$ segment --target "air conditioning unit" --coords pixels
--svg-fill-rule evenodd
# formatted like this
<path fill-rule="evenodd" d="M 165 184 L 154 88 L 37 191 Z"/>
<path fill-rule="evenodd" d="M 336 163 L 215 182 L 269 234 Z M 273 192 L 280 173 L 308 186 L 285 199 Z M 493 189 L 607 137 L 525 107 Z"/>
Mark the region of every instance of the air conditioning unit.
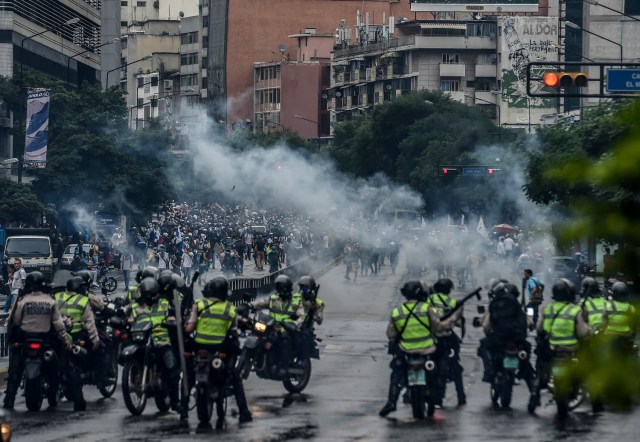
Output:
<path fill-rule="evenodd" d="M 164 80 L 164 85 L 163 83 L 164 89 L 165 90 L 169 90 L 173 88 L 173 81 L 171 80 Z"/>
<path fill-rule="evenodd" d="M 352 96 L 350 95 L 345 98 L 347 98 L 346 103 L 346 107 L 349 108 L 352 106 Z"/>
<path fill-rule="evenodd" d="M 397 89 L 395 93 L 395 96 L 398 97 L 402 95 L 402 91 L 401 89 Z"/>

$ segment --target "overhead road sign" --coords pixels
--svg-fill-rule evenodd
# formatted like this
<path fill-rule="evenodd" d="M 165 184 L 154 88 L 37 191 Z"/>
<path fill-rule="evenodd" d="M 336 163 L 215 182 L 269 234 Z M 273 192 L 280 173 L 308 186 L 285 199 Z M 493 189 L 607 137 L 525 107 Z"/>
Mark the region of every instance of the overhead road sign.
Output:
<path fill-rule="evenodd" d="M 640 69 L 607 69 L 607 92 L 640 92 Z"/>

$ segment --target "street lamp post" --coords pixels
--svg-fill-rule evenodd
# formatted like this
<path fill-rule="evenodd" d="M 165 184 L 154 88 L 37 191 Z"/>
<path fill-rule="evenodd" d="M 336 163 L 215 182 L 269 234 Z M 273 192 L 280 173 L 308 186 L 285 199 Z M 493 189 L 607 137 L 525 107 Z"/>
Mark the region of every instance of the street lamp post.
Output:
<path fill-rule="evenodd" d="M 80 22 L 80 18 L 76 17 L 59 24 L 52 29 L 46 29 L 40 32 L 25 38 L 21 39 L 21 48 L 19 56 L 20 69 L 19 74 L 19 88 L 20 104 L 19 106 L 20 114 L 17 118 L 18 121 L 25 123 L 25 128 L 20 140 L 18 142 L 19 151 L 17 156 L 18 160 L 18 182 L 22 182 L 23 169 L 24 165 L 24 157 L 26 138 L 26 130 L 27 126 L 25 121 L 26 117 L 26 96 L 23 97 L 23 79 L 24 45 L 25 41 L 30 40 L 47 32 L 57 30 L 63 26 L 68 26 L 76 24 Z M 22 112 L 22 104 L 25 103 L 24 112 Z"/>
<path fill-rule="evenodd" d="M 153 55 L 148 55 L 139 59 L 119 66 L 107 72 L 105 86 L 105 91 L 108 87 L 109 83 L 109 77 L 110 73 L 120 69 L 136 63 L 141 61 L 145 61 L 151 59 Z"/>
<path fill-rule="evenodd" d="M 593 35 L 611 43 L 618 46 L 620 50 L 620 61 L 622 64 L 623 60 L 623 48 L 622 44 L 616 42 L 608 38 L 601 35 L 585 29 L 579 25 L 574 23 L 570 21 L 566 21 L 566 26 L 583 31 L 584 32 Z"/>
<path fill-rule="evenodd" d="M 69 80 L 70 74 L 70 60 L 78 56 L 97 49 L 110 44 L 116 43 L 120 39 L 116 37 L 117 38 L 115 38 L 104 43 L 100 45 L 74 54 L 69 57 L 67 61 L 66 82 L 68 88 L 70 85 L 70 78 Z"/>
<path fill-rule="evenodd" d="M 496 113 L 498 125 L 498 138 L 500 145 L 501 143 L 501 121 L 500 108 L 499 104 L 491 102 L 490 101 L 479 98 L 466 94 L 463 95 L 466 97 L 475 100 L 490 104 L 496 107 Z"/>

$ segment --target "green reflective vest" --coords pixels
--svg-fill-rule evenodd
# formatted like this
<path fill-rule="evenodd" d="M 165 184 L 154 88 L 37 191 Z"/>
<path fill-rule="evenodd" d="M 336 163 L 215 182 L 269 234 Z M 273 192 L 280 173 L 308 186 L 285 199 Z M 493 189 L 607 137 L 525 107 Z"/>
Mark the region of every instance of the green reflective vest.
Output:
<path fill-rule="evenodd" d="M 457 306 L 457 300 L 445 294 L 437 293 L 430 296 L 429 299 L 430 306 L 432 306 L 438 313 L 440 317 L 452 310 Z"/>
<path fill-rule="evenodd" d="M 127 300 L 130 302 L 136 301 L 139 298 L 138 285 L 129 285 L 127 289 Z"/>
<path fill-rule="evenodd" d="M 60 307 L 62 302 L 63 302 L 71 295 L 65 291 L 59 291 L 54 294 L 54 299 L 58 305 L 59 309 Z"/>
<path fill-rule="evenodd" d="M 583 303 L 583 307 L 587 313 L 588 325 L 594 330 L 598 330 L 602 329 L 603 324 L 604 320 L 604 315 L 608 308 L 608 303 L 606 299 L 601 297 L 597 297 L 593 298 L 590 297 L 585 299 Z"/>
<path fill-rule="evenodd" d="M 611 300 L 607 309 L 608 321 L 606 329 L 606 333 L 615 335 L 630 336 L 633 334 L 633 319 L 635 312 L 635 308 L 626 302 Z"/>
<path fill-rule="evenodd" d="M 399 333 L 402 332 L 399 343 L 401 348 L 409 351 L 427 349 L 435 345 L 430 328 L 430 323 L 428 314 L 429 304 L 415 301 L 409 301 L 396 308 L 392 311 L 391 318 L 396 329 Z"/>
<path fill-rule="evenodd" d="M 139 305 L 137 302 L 132 305 L 132 315 L 135 322 L 141 324 L 149 322 L 153 325 L 152 337 L 155 343 L 170 343 L 169 333 L 163 323 L 164 323 L 169 309 L 169 302 L 165 299 L 161 299 L 149 309 L 149 307 L 144 307 L 148 310 L 144 313 L 139 313 L 138 310 Z"/>
<path fill-rule="evenodd" d="M 214 299 L 201 299 L 196 301 L 197 317 L 198 317 L 196 329 L 195 342 L 199 344 L 210 345 L 220 344 L 224 341 L 236 315 L 236 309 L 234 305 L 227 301 L 222 301 Z"/>
<path fill-rule="evenodd" d="M 578 344 L 576 332 L 576 317 L 581 314 L 581 310 L 579 306 L 569 303 L 555 301 L 544 308 L 544 315 L 543 330 L 548 334 L 550 344 L 556 346 L 572 346 Z"/>
<path fill-rule="evenodd" d="M 300 298 L 292 296 L 291 300 L 283 302 L 277 294 L 272 294 L 269 300 L 269 315 L 274 318 L 277 322 L 292 323 L 297 319 L 297 310 L 300 304 Z"/>
<path fill-rule="evenodd" d="M 82 322 L 82 317 L 89 301 L 88 296 L 77 294 L 70 294 L 65 292 L 61 297 L 61 301 L 58 302 L 58 306 L 61 314 L 72 319 L 72 328 L 68 332 L 72 335 L 81 332 L 83 327 Z"/>

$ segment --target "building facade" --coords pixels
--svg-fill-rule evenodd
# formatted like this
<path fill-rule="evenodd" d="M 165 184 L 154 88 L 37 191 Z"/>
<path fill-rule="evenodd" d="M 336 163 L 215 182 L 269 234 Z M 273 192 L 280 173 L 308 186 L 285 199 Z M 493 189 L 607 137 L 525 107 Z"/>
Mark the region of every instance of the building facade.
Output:
<path fill-rule="evenodd" d="M 62 2 L 34 2 L 27 0 L 0 1 L 0 75 L 11 76 L 20 72 L 16 68 L 21 65 L 59 79 L 72 86 L 84 81 L 99 82 L 101 69 L 100 60 L 101 28 L 101 0 L 66 0 Z M 6 107 L 0 105 L 0 159 L 14 157 L 13 140 L 9 133 L 12 125 L 13 116 Z M 75 58 L 81 53 L 81 57 Z"/>

